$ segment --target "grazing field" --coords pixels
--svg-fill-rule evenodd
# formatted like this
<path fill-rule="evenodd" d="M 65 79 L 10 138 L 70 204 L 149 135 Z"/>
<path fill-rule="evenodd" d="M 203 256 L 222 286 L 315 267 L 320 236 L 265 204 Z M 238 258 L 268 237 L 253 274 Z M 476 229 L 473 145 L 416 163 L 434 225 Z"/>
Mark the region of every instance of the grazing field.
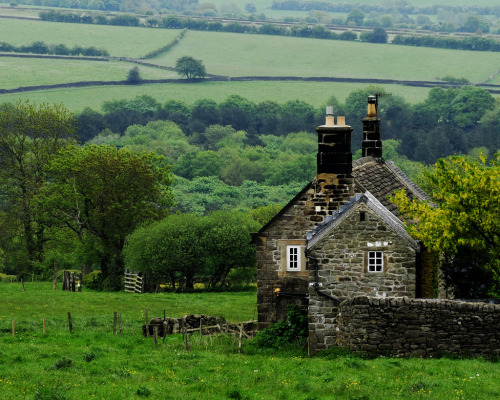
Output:
<path fill-rule="evenodd" d="M 64 44 L 70 48 L 76 45 L 86 47 L 92 46 L 108 50 L 110 56 L 139 58 L 154 50 L 166 45 L 179 35 L 180 30 L 154 29 L 139 27 L 130 27 L 84 24 L 59 23 L 44 21 L 12 19 L 0 19 L 0 36 L 1 40 L 16 46 L 30 44 L 34 41 L 43 41 L 47 44 Z"/>
<path fill-rule="evenodd" d="M 429 360 L 381 358 L 371 360 L 352 356 L 343 351 L 329 351 L 310 360 L 298 347 L 274 350 L 258 348 L 252 340 L 243 341 L 242 352 L 238 353 L 238 338 L 221 335 L 200 337 L 195 333 L 191 338 L 191 351 L 187 351 L 180 335 L 169 336 L 155 348 L 152 339 L 142 337 L 143 309 L 147 308 L 150 316 L 162 316 L 164 308 L 168 316 L 178 316 L 188 313 L 220 314 L 233 321 L 254 318 L 255 293 L 136 294 L 87 292 L 77 293 L 53 291 L 50 283 L 26 283 L 26 292 L 22 292 L 20 284 L 2 282 L 0 288 L 0 399 L 10 399 L 117 399 L 276 399 L 299 400 L 364 399 L 496 399 L 500 396 L 499 363 L 480 359 L 458 360 L 447 358 Z M 121 312 L 124 323 L 123 335 L 112 335 L 113 311 Z M 70 335 L 67 325 L 67 311 L 72 313 L 74 333 Z M 47 317 L 47 334 L 42 333 L 42 319 Z M 16 321 L 16 334 L 12 337 L 12 320 Z"/>
<path fill-rule="evenodd" d="M 290 37 L 190 31 L 179 44 L 168 53 L 153 61 L 159 64 L 173 66 L 177 58 L 186 55 L 193 55 L 204 62 L 208 73 L 232 76 L 288 76 L 315 77 L 319 76 L 353 78 L 398 79 L 405 80 L 435 80 L 443 76 L 464 77 L 475 83 L 486 81 L 490 75 L 498 70 L 498 54 L 493 52 L 475 52 L 366 43 Z"/>
<path fill-rule="evenodd" d="M 271 100 L 282 104 L 289 100 L 299 99 L 317 107 L 322 107 L 332 95 L 343 101 L 354 90 L 367 87 L 367 84 L 310 82 L 268 82 L 256 81 L 254 82 L 210 82 L 183 84 L 179 83 L 112 86 L 103 86 L 76 88 L 58 89 L 8 94 L 0 94 L 0 103 L 21 100 L 30 100 L 36 103 L 63 103 L 65 107 L 74 112 L 80 111 L 87 106 L 98 111 L 104 101 L 119 99 L 131 99 L 140 95 L 149 95 L 162 103 L 168 100 L 178 100 L 192 105 L 197 99 L 208 98 L 220 103 L 232 94 L 238 94 L 256 103 L 266 100 Z M 424 101 L 430 88 L 421 88 L 396 85 L 384 85 L 385 89 L 395 95 L 399 95 L 412 104 Z M 139 68 L 142 76 L 142 67 Z"/>
<path fill-rule="evenodd" d="M 100 61 L 65 59 L 59 60 L 43 58 L 32 58 L 0 57 L 0 69 L 8 71 L 8 73 L 0 75 L 0 88 L 5 89 L 11 89 L 28 86 L 49 85 L 64 83 L 87 81 L 109 81 L 126 80 L 129 70 L 136 66 L 139 68 L 141 78 L 146 79 L 167 79 L 172 78 L 176 79 L 180 77 L 173 71 L 143 66 L 134 63 L 122 62 L 113 60 L 107 61 Z"/>
<path fill-rule="evenodd" d="M 188 55 L 202 60 L 209 74 L 233 76 L 271 76 L 328 77 L 409 80 L 435 80 L 445 76 L 465 78 L 474 83 L 484 82 L 493 77 L 491 84 L 500 82 L 497 53 L 460 51 L 288 37 L 189 31 L 179 43 L 167 53 L 147 62 L 172 67 L 180 56 Z M 0 95 L 0 102 L 27 99 L 37 102 L 62 103 L 71 110 L 77 112 L 87 106 L 98 109 L 103 101 L 148 94 L 162 102 L 171 99 L 192 103 L 201 98 L 210 98 L 220 101 L 235 93 L 256 102 L 271 100 L 283 103 L 292 99 L 301 99 L 315 106 L 321 106 L 334 94 L 341 102 L 352 91 L 368 84 L 301 82 L 256 82 L 211 82 L 191 84 L 166 84 L 123 86 L 110 86 L 33 91 L 16 94 Z M 167 44 L 179 34 L 179 30 L 171 30 L 59 23 L 37 21 L 1 19 L 0 38 L 12 44 L 28 44 L 40 39 L 50 44 L 63 43 L 70 47 L 75 45 L 103 47 L 116 57 L 140 57 Z M 10 89 L 23 86 L 44 85 L 82 81 L 97 81 L 124 80 L 128 72 L 135 64 L 115 61 L 106 62 L 0 57 L 0 89 Z M 429 89 L 385 84 L 384 89 L 412 103 L 420 102 L 427 97 Z M 173 71 L 139 66 L 141 77 L 145 79 L 179 78 Z"/>

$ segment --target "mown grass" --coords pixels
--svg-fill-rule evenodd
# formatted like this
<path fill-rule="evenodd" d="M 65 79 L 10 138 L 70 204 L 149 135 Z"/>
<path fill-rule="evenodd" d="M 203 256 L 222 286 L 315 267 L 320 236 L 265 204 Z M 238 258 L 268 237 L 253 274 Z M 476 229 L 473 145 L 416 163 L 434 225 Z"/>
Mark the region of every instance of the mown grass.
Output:
<path fill-rule="evenodd" d="M 413 80 L 435 80 L 443 76 L 464 77 L 475 83 L 485 81 L 490 75 L 498 70 L 498 54 L 493 52 L 475 52 L 378 44 L 289 37 L 190 31 L 178 46 L 174 47 L 170 52 L 153 61 L 163 65 L 174 65 L 177 58 L 186 55 L 194 55 L 204 62 L 208 73 L 232 76 L 316 76 Z"/>
<path fill-rule="evenodd" d="M 29 86 L 49 85 L 61 83 L 66 83 L 86 81 L 109 81 L 126 80 L 129 70 L 137 65 L 142 79 L 176 79 L 180 77 L 173 71 L 166 70 L 139 65 L 132 63 L 111 60 L 107 61 L 73 60 L 64 59 L 60 60 L 35 58 L 0 57 L 0 68 L 8 72 L 0 75 L 0 88 L 7 89 Z"/>
<path fill-rule="evenodd" d="M 155 349 L 152 339 L 141 336 L 142 308 L 148 306 L 152 315 L 166 309 L 168 317 L 199 312 L 221 314 L 231 320 L 252 318 L 255 307 L 255 292 L 232 293 L 154 294 L 99 293 L 95 292 L 70 293 L 52 290 L 51 283 L 26 283 L 26 292 L 22 292 L 20 283 L 3 283 L 0 289 L 0 399 L 144 399 L 285 399 L 289 400 L 336 399 L 495 399 L 500 396 L 499 363 L 480 359 L 456 360 L 447 358 L 426 360 L 385 358 L 363 359 L 338 350 L 330 351 L 311 359 L 298 347 L 276 350 L 258 348 L 253 341 L 243 341 L 242 352 L 238 353 L 237 338 L 220 335 L 200 337 L 197 333 L 191 337 L 191 351 L 187 351 L 180 335 L 171 335 Z M 123 335 L 112 335 L 112 311 L 121 311 L 125 322 Z M 53 315 L 46 336 L 42 334 L 41 319 L 43 315 Z M 69 334 L 65 316 L 70 309 L 74 320 L 74 334 Z M 14 338 L 11 334 L 11 319 L 16 319 L 17 332 Z"/>
<path fill-rule="evenodd" d="M 58 89 L 8 94 L 0 94 L 0 103 L 20 100 L 30 100 L 36 103 L 46 102 L 51 103 L 62 103 L 70 110 L 74 112 L 80 111 L 87 106 L 98 110 L 104 101 L 116 99 L 130 99 L 140 95 L 149 95 L 163 103 L 168 100 L 176 100 L 191 104 L 202 98 L 209 98 L 219 102 L 224 101 L 230 94 L 237 94 L 257 103 L 266 100 L 271 100 L 282 104 L 289 100 L 299 99 L 317 107 L 323 106 L 331 96 L 335 96 L 342 102 L 354 90 L 367 87 L 367 84 L 345 83 L 303 82 L 273 82 L 255 81 L 253 82 L 230 82 L 180 83 L 116 86 Z M 399 95 L 412 104 L 424 101 L 430 88 L 421 88 L 397 85 L 384 85 L 385 89 L 394 95 Z M 142 67 L 139 68 L 142 76 Z"/>
<path fill-rule="evenodd" d="M 179 35 L 180 30 L 152 29 L 137 27 L 130 27 L 99 25 L 62 23 L 32 20 L 8 19 L 1 19 L 0 34 L 1 40 L 16 46 L 29 44 L 39 40 L 49 44 L 64 44 L 71 48 L 76 45 L 86 47 L 95 46 L 93 47 L 106 49 L 111 56 L 139 58 L 156 49 L 166 45 Z"/>

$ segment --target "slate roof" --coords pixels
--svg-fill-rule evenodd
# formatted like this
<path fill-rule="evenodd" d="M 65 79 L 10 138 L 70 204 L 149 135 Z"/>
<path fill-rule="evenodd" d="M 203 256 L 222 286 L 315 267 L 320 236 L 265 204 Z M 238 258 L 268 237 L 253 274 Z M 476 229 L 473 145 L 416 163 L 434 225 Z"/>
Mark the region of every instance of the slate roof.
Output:
<path fill-rule="evenodd" d="M 393 195 L 395 191 L 405 189 L 407 193 L 411 198 L 415 197 L 422 201 L 431 201 L 430 197 L 420 188 L 391 161 L 388 162 L 382 159 L 376 159 L 370 156 L 361 158 L 353 161 L 353 169 L 352 174 L 358 184 L 368 191 L 374 196 L 390 211 L 395 215 L 399 215 L 396 206 L 390 202 L 389 197 Z"/>
<path fill-rule="evenodd" d="M 365 203 L 368 208 L 375 212 L 380 219 L 384 222 L 400 237 L 416 250 L 419 249 L 419 243 L 407 233 L 402 222 L 391 212 L 374 196 L 368 190 L 365 193 L 357 194 L 353 197 L 330 216 L 326 217 L 324 222 L 319 224 L 311 231 L 306 233 L 306 237 L 308 242 L 307 246 L 308 250 L 329 233 L 333 229 L 337 226 L 355 209 L 357 204 L 361 202 Z"/>

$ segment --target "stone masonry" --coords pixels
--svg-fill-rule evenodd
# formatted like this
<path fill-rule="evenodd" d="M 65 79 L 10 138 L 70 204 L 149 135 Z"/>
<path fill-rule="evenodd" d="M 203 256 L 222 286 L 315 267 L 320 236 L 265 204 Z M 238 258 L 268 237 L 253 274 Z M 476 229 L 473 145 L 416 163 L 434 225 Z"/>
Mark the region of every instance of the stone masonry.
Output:
<path fill-rule="evenodd" d="M 310 350 L 311 354 L 327 348 L 336 342 L 337 334 L 336 330 L 338 303 L 323 295 L 324 293 L 342 300 L 362 295 L 369 296 L 402 296 L 415 297 L 416 267 L 416 254 L 418 250 L 412 242 L 408 242 L 361 201 L 342 222 L 308 249 L 308 254 L 315 262 L 315 267 L 309 266 L 309 280 L 316 283 L 309 286 L 309 310 Z M 367 272 L 367 251 L 383 251 L 384 267 L 381 273 Z M 365 215 L 360 222 L 360 213 Z M 318 289 L 323 293 L 318 293 Z"/>
<path fill-rule="evenodd" d="M 481 303 L 473 303 L 450 300 L 412 299 L 406 297 L 382 298 L 361 296 L 346 300 L 338 307 L 336 345 L 348 347 L 352 352 L 368 355 L 380 355 L 406 357 L 433 357 L 451 353 L 471 356 L 500 355 L 500 305 Z"/>

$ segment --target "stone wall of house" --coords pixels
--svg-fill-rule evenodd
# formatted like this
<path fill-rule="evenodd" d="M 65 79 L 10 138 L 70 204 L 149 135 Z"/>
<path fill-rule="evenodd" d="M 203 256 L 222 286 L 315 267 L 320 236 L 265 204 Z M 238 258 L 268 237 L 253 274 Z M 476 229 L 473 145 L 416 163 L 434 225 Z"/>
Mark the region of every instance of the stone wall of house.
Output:
<path fill-rule="evenodd" d="M 309 279 L 311 283 L 309 290 L 309 341 L 311 354 L 327 348 L 337 341 L 337 303 L 323 294 L 332 296 L 342 301 L 359 295 L 378 296 L 402 296 L 415 297 L 416 265 L 416 250 L 391 229 L 370 209 L 364 203 L 360 203 L 337 227 L 311 247 L 308 254 L 316 260 L 309 265 Z M 384 270 L 380 273 L 367 272 L 367 253 L 372 250 L 382 251 L 384 255 Z M 360 221 L 360 213 L 364 213 L 363 221 Z"/>
<path fill-rule="evenodd" d="M 463 302 L 451 300 L 421 299 L 411 299 L 407 297 L 383 298 L 361 296 L 344 301 L 339 307 L 336 328 L 337 332 L 336 345 L 350 347 L 353 352 L 372 355 L 382 355 L 432 357 L 448 353 L 476 356 L 485 355 L 500 355 L 500 305 L 496 304 Z"/>
<path fill-rule="evenodd" d="M 289 242 L 289 244 L 303 244 L 305 249 L 306 232 L 308 232 L 341 204 L 349 199 L 353 192 L 352 179 L 348 177 L 323 174 L 321 181 L 313 180 L 263 231 L 253 235 L 253 241 L 257 249 L 257 274 L 258 286 L 257 290 L 258 328 L 263 329 L 267 327 L 272 323 L 282 320 L 286 315 L 287 308 L 289 304 L 299 305 L 306 313 L 308 302 L 306 296 L 308 292 L 308 274 L 304 260 L 302 272 L 285 272 L 283 266 L 287 241 L 296 241 L 296 243 Z M 324 185 L 336 185 L 339 190 L 328 190 L 325 195 Z M 276 296 L 276 289 L 280 289 L 282 295 Z"/>

